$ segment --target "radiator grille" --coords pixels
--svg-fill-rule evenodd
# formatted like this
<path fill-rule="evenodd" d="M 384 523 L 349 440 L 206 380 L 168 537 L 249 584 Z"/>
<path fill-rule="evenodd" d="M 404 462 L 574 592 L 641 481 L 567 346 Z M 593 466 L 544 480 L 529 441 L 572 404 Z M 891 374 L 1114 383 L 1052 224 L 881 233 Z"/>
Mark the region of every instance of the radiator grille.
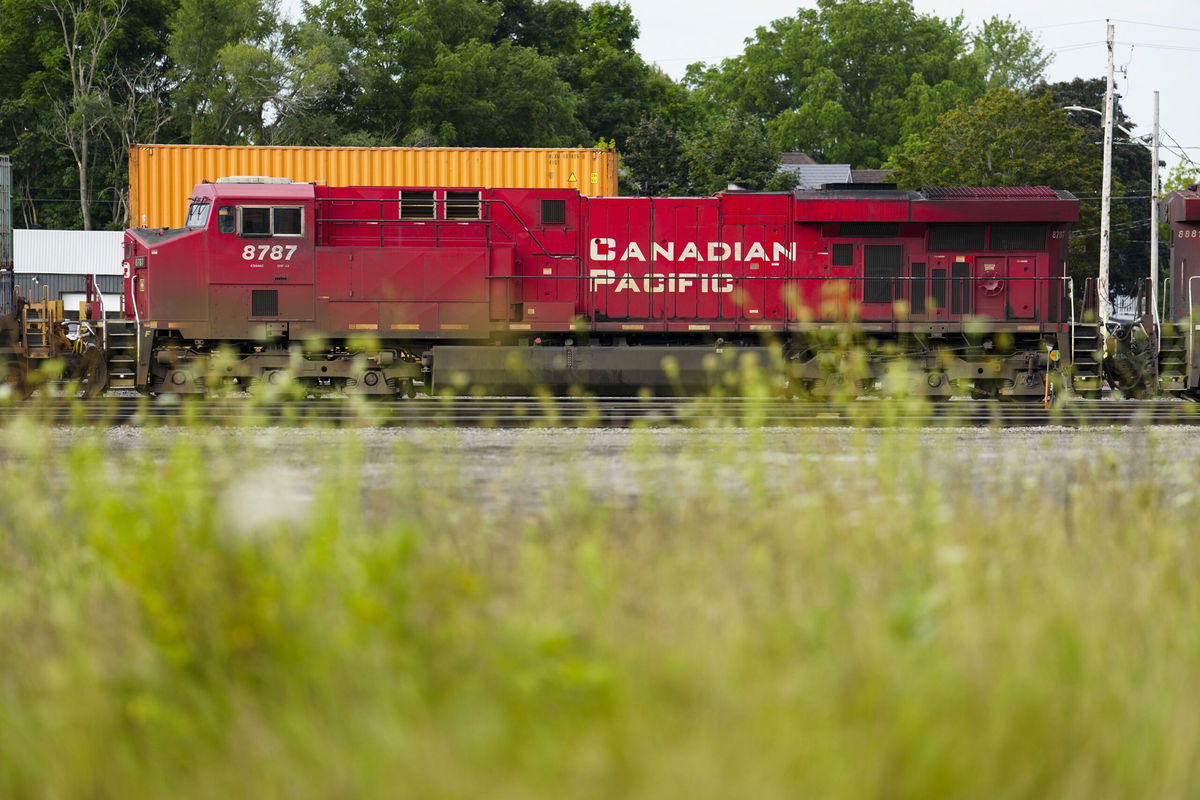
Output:
<path fill-rule="evenodd" d="M 277 290 L 252 290 L 252 306 L 251 315 L 255 317 L 269 317 L 278 316 L 278 294 Z"/>
<path fill-rule="evenodd" d="M 894 280 L 900 276 L 903 257 L 903 248 L 898 245 L 865 245 L 864 250 L 864 302 L 892 302 L 894 295 Z"/>
<path fill-rule="evenodd" d="M 934 251 L 976 251 L 984 249 L 986 226 L 982 224 L 936 224 L 929 227 L 929 250 Z"/>
<path fill-rule="evenodd" d="M 1046 246 L 1047 232 L 1047 226 L 1043 224 L 993 224 L 991 228 L 991 250 L 1044 250 Z"/>
<path fill-rule="evenodd" d="M 926 306 L 926 263 L 913 263 L 911 269 L 912 280 L 911 285 L 911 310 L 914 315 L 924 315 Z"/>
<path fill-rule="evenodd" d="M 891 222 L 842 222 L 839 227 L 839 235 L 845 237 L 896 237 L 900 236 L 899 223 Z"/>

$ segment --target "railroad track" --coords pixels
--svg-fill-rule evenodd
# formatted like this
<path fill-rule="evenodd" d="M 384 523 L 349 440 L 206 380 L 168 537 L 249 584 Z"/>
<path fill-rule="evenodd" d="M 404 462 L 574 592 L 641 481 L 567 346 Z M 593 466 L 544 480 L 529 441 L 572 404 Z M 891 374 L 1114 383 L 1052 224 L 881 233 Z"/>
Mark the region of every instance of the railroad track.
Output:
<path fill-rule="evenodd" d="M 1175 401 L 1070 401 L 1046 410 L 1039 405 L 965 401 L 930 404 L 883 400 L 864 400 L 849 404 L 814 403 L 773 399 L 581 398 L 422 398 L 400 401 L 368 401 L 332 398 L 305 402 L 265 403 L 246 397 L 168 402 L 134 397 L 110 397 L 92 401 L 45 399 L 0 407 L 0 423 L 21 419 L 56 425 L 112 426 L 247 425 L 299 426 L 316 425 L 371 427 L 621 427 L 654 426 L 705 427 L 963 426 L 1032 427 L 1045 426 L 1200 425 L 1200 404 Z"/>

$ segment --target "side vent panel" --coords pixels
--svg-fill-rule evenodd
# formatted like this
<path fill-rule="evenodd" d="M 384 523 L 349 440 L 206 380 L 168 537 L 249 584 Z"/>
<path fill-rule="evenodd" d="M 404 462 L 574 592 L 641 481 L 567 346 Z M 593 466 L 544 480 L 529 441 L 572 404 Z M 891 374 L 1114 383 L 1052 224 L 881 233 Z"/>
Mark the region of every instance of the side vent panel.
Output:
<path fill-rule="evenodd" d="M 274 317 L 278 316 L 278 290 L 252 290 L 252 303 L 251 316 L 256 317 Z"/>

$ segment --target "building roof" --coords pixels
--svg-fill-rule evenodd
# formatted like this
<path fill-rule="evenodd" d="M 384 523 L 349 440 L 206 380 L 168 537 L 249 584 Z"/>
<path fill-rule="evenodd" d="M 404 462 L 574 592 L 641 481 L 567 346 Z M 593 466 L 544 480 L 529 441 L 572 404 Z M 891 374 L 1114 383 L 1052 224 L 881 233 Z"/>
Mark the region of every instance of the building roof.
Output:
<path fill-rule="evenodd" d="M 799 152 L 785 152 L 781 154 L 781 163 L 787 165 L 813 165 L 818 163 L 812 157 L 805 153 Z"/>
<path fill-rule="evenodd" d="M 892 181 L 893 171 L 888 169 L 857 169 L 851 171 L 852 183 L 888 183 Z"/>
<path fill-rule="evenodd" d="M 122 275 L 123 231 L 79 231 L 16 229 L 14 233 L 14 271 L 19 273 Z"/>
<path fill-rule="evenodd" d="M 797 175 L 799 189 L 811 189 L 818 188 L 826 184 L 839 183 L 849 183 L 851 179 L 851 172 L 848 165 L 794 164 L 785 164 L 780 167 L 781 171 L 791 172 Z"/>

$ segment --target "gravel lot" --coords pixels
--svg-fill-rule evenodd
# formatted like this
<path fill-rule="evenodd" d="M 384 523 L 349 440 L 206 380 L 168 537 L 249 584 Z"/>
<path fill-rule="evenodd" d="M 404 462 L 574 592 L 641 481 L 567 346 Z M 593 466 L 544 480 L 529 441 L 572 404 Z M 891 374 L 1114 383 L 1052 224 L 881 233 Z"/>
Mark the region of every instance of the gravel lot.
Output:
<path fill-rule="evenodd" d="M 812 429 L 703 430 L 661 429 L 312 429 L 298 428 L 212 429 L 199 439 L 210 452 L 233 453 L 246 464 L 230 481 L 227 500 L 241 518 L 259 510 L 270 519 L 304 514 L 322 482 L 347 467 L 361 474 L 361 485 L 376 492 L 395 494 L 417 484 L 455 501 L 481 503 L 488 512 L 508 514 L 536 513 L 548 498 L 573 490 L 622 504 L 710 485 L 735 496 L 748 491 L 751 483 L 800 491 L 812 480 L 854 481 L 858 491 L 871 484 L 873 466 L 882 450 L 897 450 L 907 456 L 910 468 L 951 491 L 977 493 L 984 499 L 990 487 L 1021 480 L 1031 492 L 1063 492 L 1081 472 L 1101 470 L 1115 482 L 1151 477 L 1178 493 L 1191 491 L 1200 461 L 1200 429 L 1193 427 L 1094 428 L 1040 428 L 1018 429 L 932 429 L 896 432 L 842 428 Z M 103 434 L 115 460 L 155 458 L 181 437 L 197 437 L 193 430 L 113 428 Z M 60 447 L 92 432 L 62 427 L 54 433 Z"/>

